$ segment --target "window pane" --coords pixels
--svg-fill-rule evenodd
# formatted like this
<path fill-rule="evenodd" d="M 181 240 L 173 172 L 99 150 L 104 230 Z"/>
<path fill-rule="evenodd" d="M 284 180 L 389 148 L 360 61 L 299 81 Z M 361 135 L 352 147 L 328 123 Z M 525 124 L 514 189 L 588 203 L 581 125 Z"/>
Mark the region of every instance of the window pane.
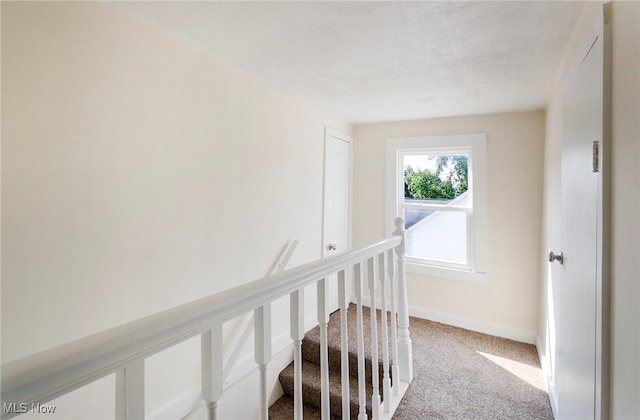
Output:
<path fill-rule="evenodd" d="M 422 155 L 403 155 L 404 187 L 404 194 L 405 202 L 413 200 L 427 200 L 435 204 L 443 204 L 460 196 L 467 192 L 468 186 L 468 154 L 448 154 L 444 155 L 434 154 L 426 154 Z"/>
<path fill-rule="evenodd" d="M 409 209 L 405 209 L 405 227 L 407 231 L 407 256 L 445 262 L 461 264 L 467 264 L 467 214 L 462 211 L 432 211 Z"/>

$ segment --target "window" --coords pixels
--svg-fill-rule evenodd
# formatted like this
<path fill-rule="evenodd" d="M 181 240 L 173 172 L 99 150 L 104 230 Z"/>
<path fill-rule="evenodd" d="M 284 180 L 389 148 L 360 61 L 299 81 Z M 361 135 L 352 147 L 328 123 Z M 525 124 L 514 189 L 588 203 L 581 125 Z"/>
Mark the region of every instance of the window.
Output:
<path fill-rule="evenodd" d="M 480 134 L 401 139 L 387 140 L 387 206 L 388 234 L 393 230 L 393 219 L 399 216 L 404 218 L 407 235 L 406 257 L 407 271 L 430 275 L 436 277 L 482 282 L 486 280 L 486 136 Z"/>

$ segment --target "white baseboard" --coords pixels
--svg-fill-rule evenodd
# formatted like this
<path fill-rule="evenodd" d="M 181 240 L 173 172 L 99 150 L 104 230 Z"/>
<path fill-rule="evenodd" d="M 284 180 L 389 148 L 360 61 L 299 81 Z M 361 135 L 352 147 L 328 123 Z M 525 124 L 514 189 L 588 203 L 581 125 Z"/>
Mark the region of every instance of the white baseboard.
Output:
<path fill-rule="evenodd" d="M 559 418 L 558 416 L 557 403 L 557 394 L 555 386 L 552 382 L 551 372 L 549 372 L 549 365 L 548 358 L 544 356 L 544 354 L 541 349 L 540 339 L 537 335 L 536 340 L 536 347 L 539 359 L 544 380 L 546 384 L 550 403 L 555 418 Z"/>
<path fill-rule="evenodd" d="M 466 329 L 473 331 L 529 344 L 536 344 L 537 334 L 536 332 L 519 329 L 458 316 L 434 311 L 430 311 L 409 306 L 409 315 L 412 316 Z M 364 306 L 370 306 L 370 298 L 364 297 L 362 301 Z M 380 309 L 381 303 L 380 299 L 376 299 L 376 308 Z M 350 300 L 355 301 L 353 294 Z"/>
<path fill-rule="evenodd" d="M 408 313 L 412 316 L 462 328 L 490 335 L 530 344 L 535 344 L 537 336 L 535 332 L 505 326 L 463 317 L 410 307 Z"/>

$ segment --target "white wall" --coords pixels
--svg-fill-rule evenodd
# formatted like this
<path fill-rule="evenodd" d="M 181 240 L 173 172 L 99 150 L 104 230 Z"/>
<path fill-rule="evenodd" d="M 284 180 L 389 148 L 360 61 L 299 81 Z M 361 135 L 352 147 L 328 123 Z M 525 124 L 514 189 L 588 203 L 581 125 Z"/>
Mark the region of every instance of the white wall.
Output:
<path fill-rule="evenodd" d="M 436 135 L 487 133 L 488 230 L 489 254 L 487 284 L 481 284 L 435 278 L 408 273 L 409 303 L 414 314 L 524 341 L 534 342 L 538 326 L 538 293 L 540 273 L 539 255 L 540 243 L 543 156 L 544 136 L 544 113 L 540 111 L 523 112 L 361 125 L 355 126 L 354 164 L 354 246 L 384 238 L 385 210 L 385 143 L 387 139 Z"/>
<path fill-rule="evenodd" d="M 610 399 L 611 419 L 640 419 L 640 364 L 638 358 L 640 351 L 640 268 L 638 256 L 640 252 L 640 131 L 639 127 L 640 113 L 640 8 L 638 2 L 615 2 L 610 5 L 609 20 L 612 32 L 612 97 L 611 110 L 612 134 L 611 259 L 611 324 Z M 587 32 L 602 9 L 602 2 L 586 2 L 566 50 L 563 62 L 550 95 L 546 116 L 546 128 L 542 256 L 550 249 L 557 249 L 560 239 L 561 227 L 557 216 L 561 211 L 561 199 L 558 181 L 561 171 L 562 111 L 562 88 L 568 69 L 579 49 L 583 46 Z M 552 335 L 547 329 L 555 306 L 549 291 L 553 282 L 546 269 L 546 263 L 542 271 L 539 346 L 546 374 L 553 373 L 548 352 L 553 351 Z"/>
<path fill-rule="evenodd" d="M 9 361 L 223 290 L 264 275 L 288 240 L 300 240 L 292 266 L 318 258 L 321 254 L 323 152 L 325 124 L 351 135 L 350 124 L 182 45 L 98 2 L 2 2 L 2 362 Z M 147 413 L 152 413 L 199 382 L 198 339 L 149 361 Z M 61 418 L 113 417 L 111 378 L 76 397 L 70 395 L 57 406 Z M 284 318 L 277 310 L 273 318 Z"/>

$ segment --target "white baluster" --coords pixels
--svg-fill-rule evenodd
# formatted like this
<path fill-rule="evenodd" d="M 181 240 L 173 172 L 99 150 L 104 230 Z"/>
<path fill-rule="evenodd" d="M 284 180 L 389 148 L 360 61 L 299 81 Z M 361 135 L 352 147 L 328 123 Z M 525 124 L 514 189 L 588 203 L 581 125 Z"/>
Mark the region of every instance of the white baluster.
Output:
<path fill-rule="evenodd" d="M 359 409 L 358 420 L 366 420 L 367 418 L 366 408 L 365 377 L 364 339 L 363 329 L 362 296 L 363 298 L 362 284 L 361 263 L 357 263 L 354 267 L 354 291 L 356 300 L 357 318 L 357 333 L 358 355 L 358 376 L 359 398 Z"/>
<path fill-rule="evenodd" d="M 328 420 L 330 416 L 329 372 L 327 328 L 328 321 L 327 296 L 327 283 L 325 278 L 317 282 L 317 308 L 320 333 L 320 358 L 321 380 L 321 419 Z"/>
<path fill-rule="evenodd" d="M 124 420 L 141 419 L 145 419 L 144 392 L 144 384 L 145 380 L 144 373 L 144 360 L 140 360 L 116 372 L 116 418 Z"/>
<path fill-rule="evenodd" d="M 202 396 L 207 406 L 207 419 L 212 420 L 217 419 L 217 409 L 219 401 L 223 393 L 223 353 L 222 324 L 217 324 L 212 329 L 201 334 L 201 364 Z"/>
<path fill-rule="evenodd" d="M 413 377 L 412 350 L 412 345 L 409 330 L 408 298 L 407 293 L 404 261 L 406 238 L 406 233 L 404 229 L 404 219 L 399 217 L 394 220 L 396 228 L 393 234 L 402 237 L 402 242 L 396 249 L 398 271 L 398 336 L 400 379 L 406 382 L 411 382 Z"/>
<path fill-rule="evenodd" d="M 390 249 L 387 256 L 389 277 L 389 282 L 391 306 L 390 323 L 391 327 L 392 363 L 391 373 L 393 380 L 393 385 L 392 390 L 394 396 L 399 396 L 399 378 L 398 355 L 398 348 L 397 344 L 398 340 L 397 329 L 397 314 L 395 284 L 396 283 L 395 278 L 394 249 Z"/>
<path fill-rule="evenodd" d="M 301 347 L 304 334 L 304 289 L 300 289 L 290 294 L 290 321 L 291 325 L 290 332 L 293 342 L 294 354 L 294 420 L 302 420 L 303 416 L 302 381 L 302 352 Z"/>
<path fill-rule="evenodd" d="M 343 270 L 338 273 L 338 282 L 339 304 L 341 319 L 341 374 L 342 396 L 342 419 L 350 419 L 350 401 L 349 372 L 349 361 L 348 338 L 347 313 L 347 305 L 345 271 Z"/>
<path fill-rule="evenodd" d="M 254 325 L 255 333 L 254 337 L 255 351 L 255 360 L 259 367 L 260 373 L 260 418 L 264 420 L 268 420 L 268 409 L 267 376 L 267 367 L 272 358 L 271 341 L 271 303 L 268 303 L 261 307 L 254 310 Z"/>
<path fill-rule="evenodd" d="M 379 360 L 378 353 L 377 330 L 376 296 L 376 277 L 375 262 L 373 256 L 367 260 L 367 268 L 369 293 L 371 301 L 370 304 L 371 331 L 371 343 L 372 383 L 373 387 L 372 402 L 372 419 L 378 419 L 379 413 L 379 407 L 381 403 L 379 391 L 379 368 L 378 364 Z"/>
<path fill-rule="evenodd" d="M 389 354 L 388 349 L 389 345 L 388 336 L 387 307 L 386 284 L 386 278 L 387 274 L 386 265 L 386 256 L 384 252 L 378 256 L 379 268 L 379 276 L 381 295 L 381 324 L 382 332 L 383 370 L 383 395 L 384 409 L 386 412 L 390 412 L 391 384 L 389 373 Z"/>

